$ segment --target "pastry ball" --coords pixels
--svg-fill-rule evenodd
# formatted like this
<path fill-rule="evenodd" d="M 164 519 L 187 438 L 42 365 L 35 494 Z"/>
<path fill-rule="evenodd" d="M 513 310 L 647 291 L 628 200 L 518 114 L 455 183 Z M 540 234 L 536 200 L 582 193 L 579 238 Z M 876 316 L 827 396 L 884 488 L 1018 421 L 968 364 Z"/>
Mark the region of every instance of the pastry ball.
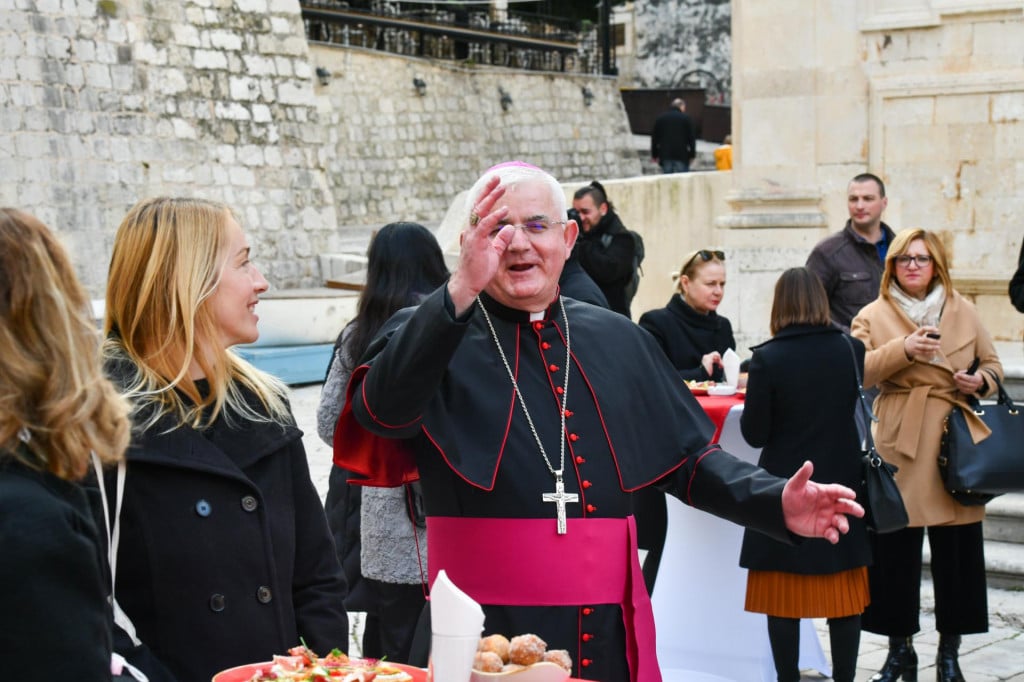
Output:
<path fill-rule="evenodd" d="M 507 673 L 511 672 L 515 672 L 526 669 L 526 666 L 521 665 L 513 663 L 509 663 L 504 665 L 501 671 Z"/>
<path fill-rule="evenodd" d="M 567 650 L 549 650 L 543 655 L 543 660 L 557 664 L 568 672 L 572 672 L 572 660 Z"/>
<path fill-rule="evenodd" d="M 509 662 L 509 650 L 510 642 L 503 634 L 492 634 L 481 639 L 478 647 L 478 651 L 485 652 L 492 652 L 498 655 L 503 663 Z"/>
<path fill-rule="evenodd" d="M 546 642 L 534 634 L 523 634 L 512 638 L 509 645 L 509 661 L 518 665 L 528 666 L 541 661 L 546 650 Z"/>
<path fill-rule="evenodd" d="M 503 667 L 504 663 L 498 654 L 492 651 L 477 651 L 474 657 L 473 669 L 482 672 L 501 672 Z"/>

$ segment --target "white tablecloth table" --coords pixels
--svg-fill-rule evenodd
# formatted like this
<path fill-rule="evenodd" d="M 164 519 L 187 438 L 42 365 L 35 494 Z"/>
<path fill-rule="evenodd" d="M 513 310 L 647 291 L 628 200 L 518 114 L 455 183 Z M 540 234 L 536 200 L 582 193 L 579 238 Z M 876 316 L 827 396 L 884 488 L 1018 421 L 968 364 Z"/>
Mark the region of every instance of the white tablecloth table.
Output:
<path fill-rule="evenodd" d="M 767 634 L 766 616 L 745 611 L 746 570 L 739 567 L 738 561 L 743 532 L 741 527 L 685 505 L 667 495 L 668 525 L 666 542 L 652 598 L 657 634 L 657 650 L 664 682 L 775 682 L 776 676 Z M 800 668 L 818 670 L 827 677 L 832 673 L 812 621 L 806 619 L 801 622 Z M 757 463 L 759 450 L 751 448 L 741 436 L 739 422 L 742 406 L 737 404 L 727 415 L 720 439 L 723 448 L 744 460 Z"/>

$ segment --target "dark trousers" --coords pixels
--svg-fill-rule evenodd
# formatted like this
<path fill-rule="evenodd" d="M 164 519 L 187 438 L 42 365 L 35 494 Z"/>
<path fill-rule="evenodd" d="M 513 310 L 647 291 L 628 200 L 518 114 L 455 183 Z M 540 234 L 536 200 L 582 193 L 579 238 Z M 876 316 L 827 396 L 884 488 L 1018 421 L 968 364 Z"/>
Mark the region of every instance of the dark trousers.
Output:
<path fill-rule="evenodd" d="M 379 646 L 373 648 L 364 638 L 364 647 L 380 651 L 379 657 L 385 657 L 391 661 L 404 663 L 410 661 L 410 652 L 418 621 L 425 603 L 424 588 L 418 584 L 393 584 L 365 578 L 375 599 Z"/>
<path fill-rule="evenodd" d="M 940 633 L 954 635 L 988 632 L 987 593 L 982 522 L 967 525 L 931 527 L 927 529 L 931 553 L 931 571 L 934 585 L 936 626 Z M 919 631 L 920 589 L 924 527 L 914 527 L 887 534 L 871 534 L 874 563 L 869 569 L 869 582 L 871 602 L 862 617 L 862 630 L 893 637 L 909 637 Z"/>

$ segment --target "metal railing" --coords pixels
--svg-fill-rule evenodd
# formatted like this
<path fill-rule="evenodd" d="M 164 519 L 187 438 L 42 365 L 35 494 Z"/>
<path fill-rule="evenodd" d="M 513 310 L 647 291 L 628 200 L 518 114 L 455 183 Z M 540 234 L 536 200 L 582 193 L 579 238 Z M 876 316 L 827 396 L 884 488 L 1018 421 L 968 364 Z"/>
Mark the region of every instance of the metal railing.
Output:
<path fill-rule="evenodd" d="M 375 49 L 391 53 L 529 70 L 586 73 L 600 73 L 603 57 L 595 28 L 560 18 L 507 11 L 495 16 L 486 11 L 467 11 L 426 7 L 421 3 L 384 2 L 380 0 L 365 2 L 340 2 L 328 0 L 300 2 L 307 36 L 312 41 Z"/>

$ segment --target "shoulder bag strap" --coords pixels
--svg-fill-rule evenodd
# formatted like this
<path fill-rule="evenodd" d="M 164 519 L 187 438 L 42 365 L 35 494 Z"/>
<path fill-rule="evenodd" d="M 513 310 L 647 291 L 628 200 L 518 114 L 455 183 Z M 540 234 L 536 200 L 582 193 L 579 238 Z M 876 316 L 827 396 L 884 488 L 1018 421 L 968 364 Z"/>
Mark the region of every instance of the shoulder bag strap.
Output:
<path fill-rule="evenodd" d="M 871 430 L 871 424 L 879 421 L 874 413 L 864 392 L 861 372 L 852 342 L 847 334 L 843 333 L 842 336 L 850 351 L 856 379 L 858 394 L 857 408 L 864 420 L 858 420 L 858 427 L 861 432 L 862 447 L 869 458 L 872 465 L 877 467 L 880 457 L 876 451 Z"/>

